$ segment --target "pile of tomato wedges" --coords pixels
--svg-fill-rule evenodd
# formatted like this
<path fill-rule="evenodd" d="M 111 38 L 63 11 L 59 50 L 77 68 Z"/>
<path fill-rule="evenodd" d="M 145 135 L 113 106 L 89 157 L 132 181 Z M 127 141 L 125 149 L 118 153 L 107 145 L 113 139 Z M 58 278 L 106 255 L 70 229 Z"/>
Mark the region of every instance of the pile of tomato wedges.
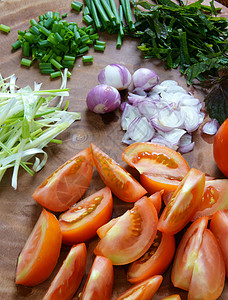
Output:
<path fill-rule="evenodd" d="M 62 243 L 72 246 L 67 256 L 52 282 L 43 299 L 72 299 L 78 289 L 84 275 L 87 262 L 87 253 L 86 242 L 98 234 L 99 240 L 94 250 L 94 261 L 79 299 L 111 300 L 114 276 L 113 265 L 128 265 L 127 280 L 133 285 L 116 299 L 130 299 L 151 300 L 163 281 L 162 275 L 172 263 L 171 280 L 175 287 L 188 291 L 188 299 L 215 300 L 222 293 L 228 268 L 228 210 L 228 179 L 217 179 L 206 176 L 203 172 L 194 168 L 189 168 L 188 164 L 180 154 L 167 147 L 150 143 L 135 143 L 126 148 L 122 154 L 123 161 L 139 172 L 140 182 L 109 156 L 92 143 L 91 146 L 80 152 L 60 167 L 43 182 L 33 193 L 33 198 L 43 206 L 43 210 L 18 259 L 16 274 L 16 284 L 31 286 L 39 284 L 49 277 L 57 263 Z M 106 187 L 83 199 L 82 198 L 90 183 L 95 166 Z M 112 218 L 113 202 L 113 194 L 123 201 L 132 202 L 133 207 L 117 218 Z M 184 231 L 180 244 L 176 244 L 175 235 L 182 230 Z M 171 295 L 162 299 L 181 299 L 179 295 Z M 61 212 L 57 220 L 54 212 Z"/>

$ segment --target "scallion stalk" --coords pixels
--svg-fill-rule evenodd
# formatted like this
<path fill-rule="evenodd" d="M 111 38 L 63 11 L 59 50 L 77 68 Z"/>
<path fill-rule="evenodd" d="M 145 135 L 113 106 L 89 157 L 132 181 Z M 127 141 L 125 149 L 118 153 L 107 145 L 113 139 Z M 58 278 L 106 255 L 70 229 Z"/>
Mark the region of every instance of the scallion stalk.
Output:
<path fill-rule="evenodd" d="M 0 24 L 0 30 L 8 34 L 10 31 L 10 27 L 6 25 L 2 24 Z"/>

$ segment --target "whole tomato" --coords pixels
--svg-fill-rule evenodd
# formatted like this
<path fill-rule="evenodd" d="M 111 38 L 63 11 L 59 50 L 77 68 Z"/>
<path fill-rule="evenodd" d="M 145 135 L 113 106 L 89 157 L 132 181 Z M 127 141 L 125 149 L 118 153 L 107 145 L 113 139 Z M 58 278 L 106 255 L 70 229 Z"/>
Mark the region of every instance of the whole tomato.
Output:
<path fill-rule="evenodd" d="M 213 153 L 215 161 L 218 167 L 225 176 L 228 177 L 228 158 L 227 160 L 228 152 L 228 119 L 226 119 L 220 127 L 217 132 L 215 136 L 213 147 Z"/>

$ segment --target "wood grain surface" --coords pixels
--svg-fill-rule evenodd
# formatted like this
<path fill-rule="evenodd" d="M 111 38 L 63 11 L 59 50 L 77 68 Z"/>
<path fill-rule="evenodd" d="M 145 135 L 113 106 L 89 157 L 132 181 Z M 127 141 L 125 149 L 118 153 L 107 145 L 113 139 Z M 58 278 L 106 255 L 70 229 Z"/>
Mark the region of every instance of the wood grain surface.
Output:
<path fill-rule="evenodd" d="M 21 169 L 19 175 L 18 190 L 12 190 L 10 179 L 11 171 L 7 172 L 0 185 L 0 299 L 9 300 L 22 299 L 37 300 L 42 298 L 56 273 L 61 265 L 69 250 L 68 246 L 63 245 L 58 263 L 52 275 L 43 283 L 35 287 L 30 288 L 14 285 L 17 258 L 41 212 L 42 208 L 32 197 L 33 191 L 47 176 L 63 163 L 81 150 L 89 146 L 91 141 L 123 166 L 127 167 L 121 159 L 121 153 L 127 146 L 121 142 L 124 133 L 121 129 L 120 122 L 121 114 L 120 110 L 104 115 L 96 115 L 87 109 L 85 101 L 88 91 L 96 85 L 98 72 L 107 65 L 111 63 L 117 63 L 125 65 L 132 73 L 140 67 L 147 67 L 153 69 L 160 77 L 160 81 L 167 79 L 177 80 L 183 87 L 187 89 L 185 78 L 180 77 L 178 70 L 164 71 L 162 62 L 142 59 L 140 52 L 137 48 L 138 41 L 131 38 L 125 38 L 121 50 L 116 50 L 116 35 L 110 36 L 102 33 L 100 39 L 107 42 L 105 53 L 94 52 L 92 48 L 88 53 L 94 56 L 94 61 L 92 65 L 83 65 L 81 58 L 77 59 L 70 79 L 67 84 L 70 90 L 69 99 L 70 103 L 69 110 L 81 112 L 81 120 L 76 122 L 59 137 L 64 141 L 62 145 L 51 145 L 47 147 L 48 161 L 45 167 L 37 174 L 32 177 Z M 49 11 L 58 11 L 62 14 L 68 13 L 67 21 L 74 21 L 81 25 L 82 15 L 70 9 L 71 0 L 6 0 L 0 2 L 0 22 L 11 27 L 11 31 L 8 35 L 0 32 L 0 72 L 4 78 L 14 73 L 18 77 L 17 84 L 22 87 L 28 85 L 33 86 L 34 81 L 43 83 L 42 89 L 52 89 L 60 86 L 60 79 L 50 81 L 49 76 L 41 75 L 36 63 L 29 69 L 20 66 L 21 51 L 11 52 L 11 44 L 17 40 L 17 31 L 29 28 L 29 20 Z M 200 129 L 194 134 L 195 150 L 184 156 L 191 167 L 198 168 L 212 176 L 222 177 L 213 159 L 212 151 L 213 137 L 208 137 L 202 134 Z M 114 267 L 114 278 L 113 299 L 130 286 L 126 279 L 127 266 Z M 153 299 L 160 299 L 170 294 L 177 293 L 181 295 L 182 299 L 187 299 L 187 293 L 173 287 L 170 280 L 170 269 L 164 275 L 164 281 Z M 94 238 L 87 245 L 89 256 L 85 275 L 78 292 L 80 292 L 90 269 L 94 258 L 93 251 L 98 239 Z M 94 170 L 93 178 L 85 195 L 86 197 L 104 186 L 96 170 Z M 114 217 L 119 215 L 132 206 L 121 201 L 114 197 L 115 204 L 113 213 Z M 228 286 L 226 281 L 225 289 L 219 299 L 228 299 Z M 195 95 L 202 100 L 203 94 L 198 91 L 194 91 Z M 223 14 L 227 13 L 227 9 L 223 8 Z M 126 92 L 121 95 L 126 97 Z M 77 295 L 73 298 L 77 300 Z"/>

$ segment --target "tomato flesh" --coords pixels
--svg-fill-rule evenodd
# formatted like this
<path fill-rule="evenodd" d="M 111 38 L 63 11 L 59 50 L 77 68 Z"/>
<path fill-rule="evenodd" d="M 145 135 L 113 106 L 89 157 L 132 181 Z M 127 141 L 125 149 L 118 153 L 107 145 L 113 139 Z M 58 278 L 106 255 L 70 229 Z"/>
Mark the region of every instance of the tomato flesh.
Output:
<path fill-rule="evenodd" d="M 39 203 L 44 207 L 50 210 L 58 212 L 64 211 L 71 207 L 75 203 L 81 198 L 87 189 L 90 183 L 92 177 L 93 171 L 93 164 L 91 152 L 89 148 L 87 148 L 80 152 L 61 166 L 44 181 L 34 192 L 32 196 Z"/>
<path fill-rule="evenodd" d="M 140 199 L 141 200 L 136 201 L 134 207 L 130 210 L 127 211 L 120 217 L 116 221 L 111 221 L 112 226 L 104 225 L 106 228 L 105 232 L 103 232 L 103 236 L 97 245 L 94 251 L 95 255 L 101 255 L 107 257 L 111 260 L 114 265 L 120 265 L 127 264 L 139 258 L 148 250 L 152 243 L 156 235 L 158 218 L 156 210 L 154 206 L 148 198 L 145 196 Z"/>
<path fill-rule="evenodd" d="M 60 225 L 62 233 L 63 243 L 68 244 L 74 244 L 87 241 L 96 235 L 97 229 L 109 221 L 112 215 L 113 204 L 113 200 L 112 195 L 110 188 L 105 187 L 92 195 L 82 200 L 73 206 L 67 211 L 60 215 L 59 220 Z"/>
<path fill-rule="evenodd" d="M 51 213 L 43 209 L 43 210 L 24 247 L 20 254 L 18 259 L 18 263 L 16 271 L 16 284 L 19 284 L 27 286 L 33 286 L 38 284 L 42 282 L 48 278 L 52 272 L 57 262 L 60 253 L 62 238 L 60 227 L 58 221 L 55 216 Z"/>
<path fill-rule="evenodd" d="M 72 247 L 62 265 L 60 269 L 52 282 L 48 290 L 43 299 L 44 300 L 71 300 L 76 292 L 82 280 L 85 271 L 87 260 L 87 252 L 85 244 L 81 243 Z"/>
<path fill-rule="evenodd" d="M 213 153 L 215 161 L 218 167 L 225 176 L 228 177 L 228 162 L 227 158 L 228 140 L 228 119 L 226 119 L 220 127 L 216 133 L 213 145 Z"/>
<path fill-rule="evenodd" d="M 180 154 L 173 150 L 165 146 L 151 143 L 147 142 L 139 142 L 131 145 L 126 148 L 122 153 L 122 158 L 126 163 L 135 168 L 139 171 L 140 175 L 140 180 L 142 184 L 147 190 L 148 192 L 152 194 L 163 189 L 164 189 L 165 193 L 170 191 L 174 191 L 177 187 L 180 182 L 189 170 L 189 166 L 185 160 Z"/>
<path fill-rule="evenodd" d="M 219 210 L 221 211 L 217 211 L 213 216 L 210 223 L 210 228 L 213 233 L 217 239 L 222 251 L 226 267 L 226 275 L 228 278 L 228 210 Z"/>
<path fill-rule="evenodd" d="M 216 211 L 219 210 L 227 209 L 228 207 L 228 179 L 217 179 L 213 180 L 210 180 L 205 182 L 205 186 L 204 193 L 202 198 L 202 202 L 199 208 L 193 218 L 193 221 L 200 217 L 201 217 L 205 215 L 209 216 L 211 218 Z"/>
<path fill-rule="evenodd" d="M 127 275 L 128 281 L 132 283 L 136 283 L 146 279 L 154 275 L 158 274 L 162 274 L 166 271 L 170 264 L 174 256 L 175 250 L 175 239 L 173 235 L 169 235 L 162 233 L 158 231 L 154 240 L 151 246 L 147 252 L 141 257 L 130 265 Z"/>
<path fill-rule="evenodd" d="M 158 226 L 158 230 L 165 232 L 169 234 L 175 234 L 185 227 L 192 218 L 196 212 L 201 203 L 203 193 L 205 184 L 205 174 L 198 170 L 192 168 L 187 174 L 179 185 L 175 192 L 173 193 L 172 197 L 168 203 L 163 211 L 159 220 Z"/>
<path fill-rule="evenodd" d="M 113 272 L 113 266 L 110 260 L 107 258 L 100 256 L 96 256 L 87 279 L 81 295 L 79 300 L 95 300 L 93 299 L 100 300 L 107 300 L 111 299 L 112 290 L 113 286 L 114 273 Z"/>
<path fill-rule="evenodd" d="M 133 176 L 129 173 L 121 166 L 105 153 L 96 146 L 91 143 L 92 155 L 93 155 L 94 163 L 105 185 L 109 186 L 112 192 L 120 199 L 127 202 L 134 202 L 141 198 L 141 197 L 147 193 L 147 192 Z"/>
<path fill-rule="evenodd" d="M 151 297 L 153 297 L 160 286 L 163 280 L 163 278 L 161 275 L 157 275 L 143 281 L 140 283 L 136 284 L 120 295 L 116 300 L 123 300 L 127 299 L 132 300 L 148 300 L 153 298 Z"/>

